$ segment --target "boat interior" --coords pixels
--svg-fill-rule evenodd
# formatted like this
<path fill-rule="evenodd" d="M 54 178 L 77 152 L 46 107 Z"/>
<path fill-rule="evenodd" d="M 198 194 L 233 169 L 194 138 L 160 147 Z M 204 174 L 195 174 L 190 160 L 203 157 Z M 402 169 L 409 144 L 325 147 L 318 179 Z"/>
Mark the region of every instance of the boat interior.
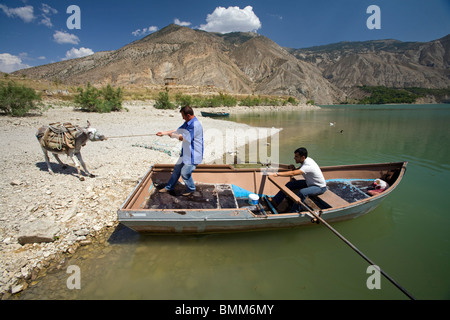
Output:
<path fill-rule="evenodd" d="M 170 177 L 173 165 L 155 165 L 147 174 L 122 209 L 157 210 L 201 210 L 248 209 L 255 215 L 279 214 L 288 213 L 295 200 L 298 204 L 297 190 L 290 190 L 285 187 L 290 178 L 270 176 L 264 174 L 271 168 L 252 168 L 236 169 L 230 165 L 199 165 L 193 173 L 193 178 L 196 183 L 196 191 L 188 196 L 181 196 L 185 191 L 184 183 L 178 183 L 176 187 L 172 192 L 160 193 L 159 189 L 163 188 Z M 327 184 L 328 190 L 322 195 L 306 199 L 302 205 L 309 206 L 303 210 L 321 210 L 341 207 L 372 197 L 367 192 L 373 188 L 374 179 L 384 179 L 391 187 L 395 184 L 401 172 L 403 163 L 395 163 L 390 165 L 382 164 L 326 167 L 322 168 Z M 287 196 L 284 201 L 275 208 L 268 199 L 280 191 L 286 193 Z M 255 194 L 259 196 L 258 204 L 249 201 L 249 194 Z"/>

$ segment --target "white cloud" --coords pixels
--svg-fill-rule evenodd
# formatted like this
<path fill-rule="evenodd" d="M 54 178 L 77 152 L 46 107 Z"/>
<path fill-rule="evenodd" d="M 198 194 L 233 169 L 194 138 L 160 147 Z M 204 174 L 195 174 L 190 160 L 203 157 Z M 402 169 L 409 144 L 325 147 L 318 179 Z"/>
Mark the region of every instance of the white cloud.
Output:
<path fill-rule="evenodd" d="M 94 54 L 93 50 L 89 48 L 86 48 L 82 47 L 79 49 L 73 48 L 70 50 L 66 52 L 66 56 L 61 60 L 67 60 L 76 58 L 80 58 L 86 56 L 88 56 Z"/>
<path fill-rule="evenodd" d="M 50 18 L 51 17 L 43 16 L 40 22 L 42 24 L 43 24 L 48 27 L 51 28 L 53 25 Z"/>
<path fill-rule="evenodd" d="M 5 5 L 0 4 L 0 8 L 8 17 L 13 18 L 17 17 L 23 20 L 24 22 L 29 23 L 37 18 L 40 20 L 37 22 L 51 28 L 53 25 L 51 21 L 51 16 L 58 13 L 57 10 L 42 2 L 40 11 L 43 13 L 35 17 L 34 12 L 34 8 L 30 5 L 22 7 L 14 8 L 10 8 Z"/>
<path fill-rule="evenodd" d="M 283 16 L 276 14 L 267 14 L 271 17 L 272 17 L 276 18 L 280 20 L 283 20 Z"/>
<path fill-rule="evenodd" d="M 201 25 L 200 29 L 205 31 L 214 32 L 226 33 L 240 31 L 242 32 L 255 31 L 261 28 L 261 22 L 254 12 L 252 7 L 248 6 L 243 9 L 231 6 L 227 8 L 217 6 L 213 13 L 207 15 L 206 20 L 207 24 Z"/>
<path fill-rule="evenodd" d="M 9 73 L 22 69 L 32 67 L 28 65 L 23 63 L 21 58 L 17 56 L 12 55 L 8 53 L 4 53 L 0 54 L 0 71 L 4 72 Z"/>
<path fill-rule="evenodd" d="M 158 27 L 156 26 L 149 26 L 151 27 L 140 29 L 138 29 L 132 32 L 133 35 L 136 36 L 141 36 L 149 34 L 158 30 Z"/>
<path fill-rule="evenodd" d="M 177 18 L 175 18 L 174 21 L 175 24 L 182 26 L 190 26 L 191 24 L 191 22 L 187 22 L 181 21 Z"/>
<path fill-rule="evenodd" d="M 73 44 L 78 44 L 80 40 L 79 39 L 76 35 L 67 33 L 68 32 L 60 31 L 56 31 L 53 36 L 55 42 L 59 43 L 60 44 L 70 43 Z"/>
<path fill-rule="evenodd" d="M 58 12 L 57 10 L 44 3 L 42 3 L 42 7 L 41 9 L 44 14 L 57 14 Z"/>
<path fill-rule="evenodd" d="M 53 25 L 51 21 L 50 16 L 54 14 L 57 14 L 58 12 L 57 10 L 44 3 L 42 3 L 41 11 L 43 12 L 42 17 L 39 23 L 44 25 L 50 28 L 54 26 Z"/>
<path fill-rule="evenodd" d="M 24 22 L 28 23 L 34 20 L 35 19 L 34 12 L 34 8 L 31 6 L 27 6 L 15 8 L 10 8 L 5 5 L 1 4 L 0 3 L 0 7 L 7 16 L 11 18 L 17 17 L 21 18 Z"/>

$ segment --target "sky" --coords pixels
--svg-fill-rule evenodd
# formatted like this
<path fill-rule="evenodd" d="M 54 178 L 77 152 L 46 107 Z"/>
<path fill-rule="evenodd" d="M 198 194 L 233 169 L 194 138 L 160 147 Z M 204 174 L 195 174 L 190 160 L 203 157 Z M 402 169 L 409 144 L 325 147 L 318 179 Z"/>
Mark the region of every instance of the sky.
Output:
<path fill-rule="evenodd" d="M 116 50 L 132 42 L 140 39 L 173 23 L 191 28 L 214 32 L 226 33 L 236 31 L 252 31 L 267 37 L 284 47 L 301 48 L 347 41 L 362 41 L 384 39 L 395 39 L 403 41 L 425 42 L 435 40 L 450 34 L 450 0 L 253 0 L 242 1 L 196 0 L 55 0 L 0 0 L 0 71 L 11 72 L 21 69 L 89 55 L 101 51 Z"/>

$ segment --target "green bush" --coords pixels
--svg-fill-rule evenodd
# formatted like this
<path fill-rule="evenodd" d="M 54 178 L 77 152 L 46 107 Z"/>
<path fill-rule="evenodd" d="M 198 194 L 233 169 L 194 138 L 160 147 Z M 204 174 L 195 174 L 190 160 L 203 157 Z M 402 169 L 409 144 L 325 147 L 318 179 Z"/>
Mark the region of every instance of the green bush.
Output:
<path fill-rule="evenodd" d="M 175 99 L 175 103 L 178 107 L 178 105 L 182 107 L 188 106 L 192 106 L 193 100 L 192 96 L 186 95 L 182 95 L 181 93 L 177 93 Z"/>
<path fill-rule="evenodd" d="M 78 94 L 79 95 L 75 96 L 74 101 L 79 107 L 80 108 L 85 111 L 96 111 L 97 105 L 99 105 L 101 101 L 100 98 L 100 93 L 98 89 L 94 87 L 89 83 L 88 82 L 86 89 L 84 89 L 81 87 L 77 87 Z"/>
<path fill-rule="evenodd" d="M 240 107 L 241 106 L 249 106 L 249 107 L 253 106 L 257 106 L 261 105 L 261 99 L 258 97 L 254 97 L 248 96 L 244 98 L 239 102 Z"/>
<path fill-rule="evenodd" d="M 221 106 L 227 107 L 231 107 L 236 106 L 237 102 L 237 99 L 232 96 L 227 94 L 219 93 L 219 96 L 217 97 L 216 98 Z"/>
<path fill-rule="evenodd" d="M 79 87 L 77 88 L 78 94 L 74 99 L 74 101 L 82 111 L 93 112 L 107 113 L 113 111 L 118 111 L 122 109 L 123 93 L 120 87 L 115 90 L 112 86 L 108 84 L 107 86 L 100 89 L 95 88 L 89 82 L 85 89 Z"/>
<path fill-rule="evenodd" d="M 120 87 L 115 90 L 112 86 L 108 84 L 105 88 L 102 88 L 101 93 L 101 94 L 103 98 L 103 102 L 101 105 L 102 109 L 103 107 L 104 112 L 117 111 L 121 110 L 122 108 L 123 96 L 123 92 Z"/>
<path fill-rule="evenodd" d="M 159 92 L 158 99 L 157 97 L 156 102 L 154 106 L 157 109 L 174 109 L 176 106 L 172 103 L 170 102 L 169 98 L 168 89 L 166 88 L 167 89 L 163 92 Z"/>
<path fill-rule="evenodd" d="M 360 100 L 359 100 L 358 104 L 380 104 L 399 103 L 403 103 L 410 104 L 415 102 L 418 96 L 410 92 L 405 89 L 399 88 L 390 88 L 382 86 L 370 87 L 372 86 L 361 86 L 359 88 L 368 93 L 371 95 Z"/>
<path fill-rule="evenodd" d="M 156 101 L 155 108 L 160 109 L 171 109 L 177 106 L 190 106 L 194 108 L 221 107 L 233 107 L 238 105 L 243 106 L 278 106 L 290 104 L 297 105 L 298 101 L 293 97 L 283 98 L 277 97 L 248 96 L 238 101 L 237 98 L 230 95 L 219 92 L 219 95 L 205 96 L 196 96 L 184 95 L 178 92 L 175 96 L 175 106 L 172 102 L 171 104 L 167 88 L 165 92 L 159 92 L 159 95 Z"/>
<path fill-rule="evenodd" d="M 231 107 L 236 106 L 237 102 L 236 98 L 232 97 L 232 96 L 227 94 L 219 93 L 219 95 L 215 95 L 210 97 L 202 98 L 197 99 L 197 104 L 193 106 L 200 107 Z"/>
<path fill-rule="evenodd" d="M 31 110 L 39 110 L 42 105 L 41 102 L 41 95 L 37 93 L 33 89 L 17 84 L 10 80 L 6 85 L 4 83 L 0 84 L 0 111 L 9 115 L 16 116 L 23 116 Z"/>
<path fill-rule="evenodd" d="M 294 97 L 290 96 L 286 101 L 285 99 L 285 104 L 289 103 L 293 105 L 297 105 L 298 103 L 298 102 Z M 313 103 L 314 105 L 314 102 L 315 101 L 311 100 Z"/>
<path fill-rule="evenodd" d="M 178 93 L 175 98 L 175 104 L 183 107 L 185 106 L 189 106 L 197 108 L 210 107 L 219 107 L 223 106 L 230 107 L 236 106 L 237 102 L 236 98 L 232 97 L 231 95 L 220 93 L 216 95 L 208 97 L 194 97 L 187 95 L 183 95 Z"/>
<path fill-rule="evenodd" d="M 288 103 L 297 104 L 297 101 L 292 97 L 287 98 L 289 99 L 273 98 L 257 96 L 248 96 L 239 101 L 239 105 L 242 106 L 247 106 L 251 107 L 256 106 L 278 106 L 282 105 L 284 106 L 288 104 Z"/>

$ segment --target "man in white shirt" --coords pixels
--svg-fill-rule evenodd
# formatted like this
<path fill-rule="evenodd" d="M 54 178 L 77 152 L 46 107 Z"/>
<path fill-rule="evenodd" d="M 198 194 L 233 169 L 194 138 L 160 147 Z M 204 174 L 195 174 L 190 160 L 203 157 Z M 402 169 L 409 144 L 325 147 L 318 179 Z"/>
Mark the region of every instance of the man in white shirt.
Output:
<path fill-rule="evenodd" d="M 294 159 L 296 163 L 300 163 L 300 166 L 297 170 L 294 165 L 290 166 L 291 171 L 279 172 L 271 174 L 277 176 L 288 176 L 303 175 L 305 180 L 297 180 L 293 179 L 285 185 L 291 190 L 299 189 L 301 190 L 297 194 L 303 202 L 306 197 L 323 194 L 327 189 L 326 182 L 322 172 L 317 164 L 313 159 L 308 157 L 307 149 L 302 147 L 295 150 L 294 155 L 295 153 Z M 279 205 L 286 196 L 284 192 L 280 191 L 271 199 L 272 204 L 276 206 Z M 299 208 L 297 204 L 292 205 L 291 212 L 298 212 Z"/>

